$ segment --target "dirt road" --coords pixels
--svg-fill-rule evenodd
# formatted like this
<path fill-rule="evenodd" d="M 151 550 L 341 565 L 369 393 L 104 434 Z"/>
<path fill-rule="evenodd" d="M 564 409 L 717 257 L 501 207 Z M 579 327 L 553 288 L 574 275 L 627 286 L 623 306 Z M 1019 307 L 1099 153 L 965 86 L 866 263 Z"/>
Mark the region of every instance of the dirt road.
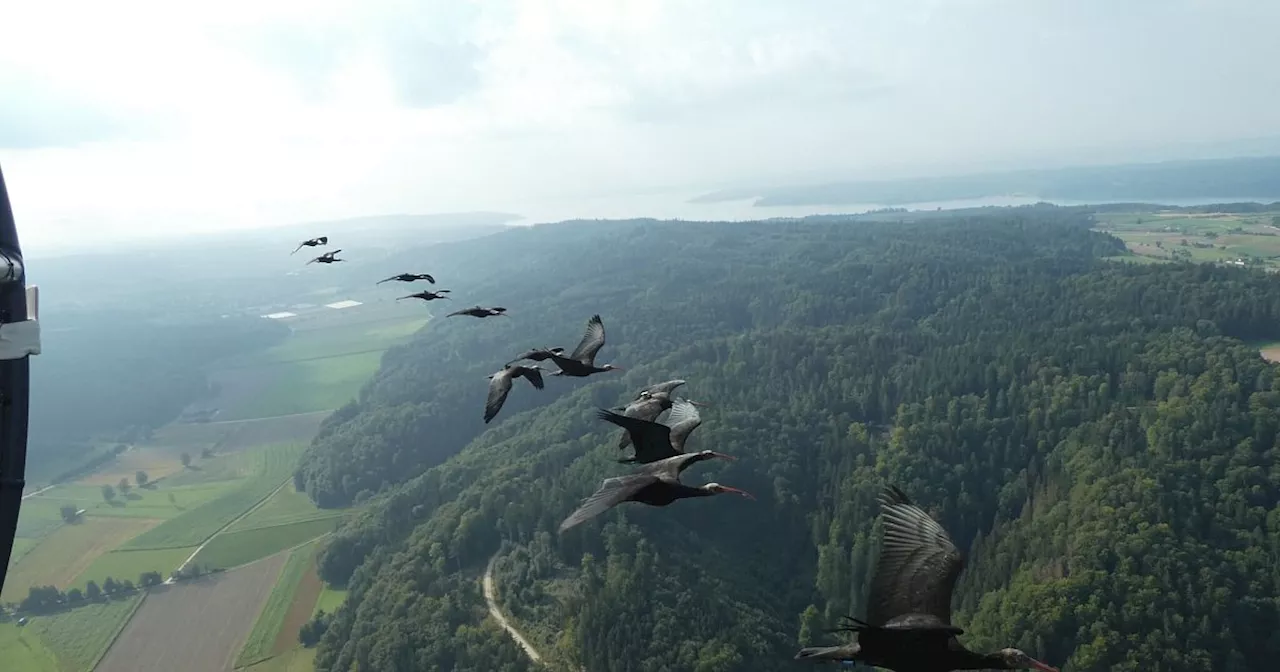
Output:
<path fill-rule="evenodd" d="M 495 553 L 490 559 L 483 578 L 483 590 L 490 615 L 500 624 L 535 663 L 541 662 L 541 656 L 519 631 L 511 625 L 501 611 L 496 601 L 496 592 L 493 577 L 493 568 L 499 554 Z"/>

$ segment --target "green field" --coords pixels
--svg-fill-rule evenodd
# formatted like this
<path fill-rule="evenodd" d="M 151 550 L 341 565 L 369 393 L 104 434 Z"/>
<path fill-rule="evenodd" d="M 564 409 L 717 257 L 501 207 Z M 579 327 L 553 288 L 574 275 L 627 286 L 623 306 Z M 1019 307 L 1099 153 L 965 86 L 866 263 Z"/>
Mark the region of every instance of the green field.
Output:
<path fill-rule="evenodd" d="M 194 546 L 175 548 L 131 550 L 119 549 L 98 556 L 87 569 L 77 576 L 72 585 L 83 589 L 90 579 L 100 584 L 109 576 L 119 580 L 128 579 L 136 583 L 143 572 L 158 571 L 164 579 L 196 550 Z"/>
<path fill-rule="evenodd" d="M 138 594 L 125 599 L 111 600 L 86 605 L 54 614 L 31 617 L 25 629 L 28 637 L 37 637 L 47 650 L 55 654 L 60 672 L 90 672 L 143 600 L 142 594 Z M 10 667 L 7 657 L 9 649 L 5 647 L 4 669 L 27 670 L 20 666 Z"/>
<path fill-rule="evenodd" d="M 322 591 L 314 611 L 318 613 L 321 609 L 328 613 L 334 613 L 345 600 L 347 595 L 347 591 L 343 589 L 335 589 L 325 585 Z"/>
<path fill-rule="evenodd" d="M 297 459 L 304 447 L 300 444 L 283 444 L 268 447 L 253 453 L 258 466 L 255 476 L 245 479 L 216 498 L 196 508 L 189 509 L 130 541 L 124 546 L 128 549 L 173 548 L 198 545 L 266 499 L 289 478 Z"/>
<path fill-rule="evenodd" d="M 1097 229 L 1108 232 L 1122 239 L 1131 252 L 1139 256 L 1131 258 L 1153 261 L 1173 261 L 1180 260 L 1221 263 L 1280 269 L 1280 213 L 1219 214 L 1192 214 L 1173 212 L 1133 212 L 1129 213 L 1102 213 L 1097 215 Z"/>
<path fill-rule="evenodd" d="M 380 364 L 382 354 L 388 347 L 404 341 L 428 322 L 421 316 L 407 317 L 394 313 L 389 317 L 368 322 L 346 324 L 314 329 L 299 329 L 286 341 L 261 353 L 227 362 L 230 372 L 238 369 L 260 378 L 269 372 L 270 380 L 252 392 L 235 397 L 219 417 L 224 420 L 281 416 L 338 408 L 354 397 L 362 386 L 376 371 Z"/>
<path fill-rule="evenodd" d="M 241 667 L 262 661 L 271 657 L 273 648 L 293 604 L 295 596 L 304 576 L 314 560 L 317 545 L 313 543 L 298 548 L 292 551 L 276 582 L 272 592 L 254 624 L 253 629 L 236 663 L 237 667 Z"/>
<path fill-rule="evenodd" d="M 313 672 L 316 649 L 297 648 L 244 668 L 238 668 L 239 672 Z"/>
<path fill-rule="evenodd" d="M 307 521 L 322 518 L 329 518 L 340 514 L 332 510 L 321 509 L 315 506 L 305 493 L 298 492 L 291 482 L 274 495 L 265 503 L 249 515 L 228 528 L 227 532 L 233 532 Z"/>
<path fill-rule="evenodd" d="M 342 516 L 329 517 L 287 524 L 219 534 L 196 557 L 194 561 L 205 568 L 233 568 L 265 557 L 308 541 L 333 530 L 341 520 Z"/>
<path fill-rule="evenodd" d="M 20 670 L 24 672 L 60 672 L 55 654 L 46 646 L 37 632 L 27 627 L 20 627 L 12 622 L 0 624 L 0 655 L 3 661 L 3 670 Z"/>

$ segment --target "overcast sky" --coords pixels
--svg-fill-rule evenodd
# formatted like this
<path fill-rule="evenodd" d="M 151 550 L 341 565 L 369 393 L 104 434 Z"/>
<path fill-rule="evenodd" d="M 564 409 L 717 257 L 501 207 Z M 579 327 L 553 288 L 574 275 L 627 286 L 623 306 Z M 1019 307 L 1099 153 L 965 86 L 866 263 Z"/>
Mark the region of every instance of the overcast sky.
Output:
<path fill-rule="evenodd" d="M 962 166 L 1047 164 L 1109 154 L 1101 149 L 1280 135 L 1280 1 L 1260 0 L 229 0 L 199 3 L 164 0 L 0 0 L 0 158 L 24 238 L 43 245 L 74 235 L 118 235 L 274 224 L 366 214 L 490 209 L 522 212 L 526 203 L 648 189 L 711 189 L 725 186 L 932 172 Z"/>

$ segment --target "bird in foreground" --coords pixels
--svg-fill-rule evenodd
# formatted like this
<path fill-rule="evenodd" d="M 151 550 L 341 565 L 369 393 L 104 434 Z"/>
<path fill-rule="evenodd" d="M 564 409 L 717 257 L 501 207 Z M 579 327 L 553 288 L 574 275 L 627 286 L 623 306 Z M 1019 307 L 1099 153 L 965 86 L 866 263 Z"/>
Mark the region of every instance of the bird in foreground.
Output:
<path fill-rule="evenodd" d="M 844 646 L 802 648 L 794 659 L 818 662 L 854 661 L 899 672 L 948 672 L 952 670 L 1033 669 L 1042 672 L 1060 672 L 1057 668 L 1032 658 L 1017 648 L 1008 648 L 986 654 L 969 651 L 955 637 L 965 632 L 950 623 L 950 603 L 955 584 L 964 566 L 963 557 L 941 525 L 915 504 L 897 487 L 888 486 L 879 497 L 883 526 L 880 558 L 868 592 L 866 621 L 845 617 L 851 623 L 834 630 L 858 633 L 858 641 Z"/>
<path fill-rule="evenodd" d="M 450 317 L 460 315 L 467 315 L 479 318 L 483 318 L 491 316 L 505 316 L 506 308 L 501 307 L 484 308 L 478 305 L 474 307 L 456 311 L 445 316 Z"/>
<path fill-rule="evenodd" d="M 379 281 L 374 284 L 382 284 L 389 281 L 412 282 L 419 280 L 426 280 L 431 284 L 435 284 L 435 279 L 429 274 L 401 273 Z"/>
<path fill-rule="evenodd" d="M 673 405 L 667 423 L 660 423 L 650 420 L 622 415 L 612 411 L 602 410 L 597 413 L 597 417 L 624 428 L 635 447 L 634 457 L 619 459 L 619 463 L 634 463 L 645 464 L 654 462 L 684 453 L 684 446 L 689 436 L 702 422 L 700 415 L 694 403 L 687 400 L 680 400 Z"/>
<path fill-rule="evenodd" d="M 336 258 L 336 255 L 342 251 L 341 249 L 325 253 L 307 262 L 307 264 L 314 263 L 324 263 L 326 264 L 345 261 L 345 260 Z"/>
<path fill-rule="evenodd" d="M 321 236 L 307 240 L 300 243 L 290 255 L 294 254 L 303 247 L 313 247 L 327 245 L 328 241 L 328 236 Z"/>
<path fill-rule="evenodd" d="M 595 357 L 605 343 L 605 328 L 600 317 L 597 313 L 589 319 L 582 339 L 573 352 L 567 357 L 550 352 L 550 357 L 560 370 L 550 373 L 557 376 L 585 377 L 595 373 L 601 373 L 611 371 L 621 371 L 622 367 L 612 364 L 607 364 L 602 367 L 597 367 L 594 363 Z"/>
<path fill-rule="evenodd" d="M 686 453 L 644 465 L 632 474 L 605 479 L 595 493 L 583 500 L 582 504 L 561 523 L 559 529 L 561 533 L 624 502 L 637 502 L 653 506 L 666 506 L 679 499 L 695 497 L 705 497 L 725 493 L 733 493 L 754 500 L 754 496 L 746 491 L 712 482 L 698 487 L 686 485 L 680 482 L 680 473 L 692 463 L 714 458 L 733 460 L 731 456 L 707 450 L 696 453 Z"/>
<path fill-rule="evenodd" d="M 536 366 L 506 365 L 502 370 L 490 375 L 489 389 L 484 412 L 484 423 L 489 423 L 500 411 L 512 387 L 514 378 L 525 377 L 533 387 L 540 390 L 544 388 L 544 383 L 541 373 L 542 369 Z"/>
<path fill-rule="evenodd" d="M 559 355 L 564 352 L 564 348 L 559 347 L 551 348 L 530 349 L 509 362 L 507 365 L 524 360 L 538 361 L 540 362 L 550 358 L 554 355 Z"/>
<path fill-rule="evenodd" d="M 443 295 L 450 292 L 452 290 L 444 289 L 435 291 L 427 290 L 400 297 L 396 300 L 400 300 L 412 298 L 418 298 L 426 301 L 430 301 L 440 299 L 450 299 L 450 297 Z"/>

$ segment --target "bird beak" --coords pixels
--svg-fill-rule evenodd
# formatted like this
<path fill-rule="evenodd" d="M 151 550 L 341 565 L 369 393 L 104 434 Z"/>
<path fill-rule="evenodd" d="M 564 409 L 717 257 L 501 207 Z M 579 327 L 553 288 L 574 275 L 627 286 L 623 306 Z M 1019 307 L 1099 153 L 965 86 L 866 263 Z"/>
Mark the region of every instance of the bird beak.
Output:
<path fill-rule="evenodd" d="M 1059 669 L 1037 660 L 1031 658 L 1030 663 L 1034 668 L 1043 672 L 1060 672 Z"/>
<path fill-rule="evenodd" d="M 712 456 L 715 457 L 732 461 L 737 459 L 736 457 L 718 452 L 712 451 Z"/>
<path fill-rule="evenodd" d="M 793 660 L 802 660 L 818 662 L 837 662 L 851 659 L 846 657 L 847 646 L 830 646 L 828 647 L 807 647 L 803 648 L 794 656 Z"/>
<path fill-rule="evenodd" d="M 618 371 L 623 371 L 624 369 L 625 368 L 617 365 L 613 365 L 613 369 L 611 370 Z"/>
<path fill-rule="evenodd" d="M 698 402 L 690 400 L 689 399 L 689 403 L 698 407 L 703 407 L 703 408 L 711 406 L 710 404 L 702 402 Z"/>
<path fill-rule="evenodd" d="M 756 500 L 755 496 L 748 492 L 744 490 L 739 489 L 727 486 L 721 486 L 722 489 L 727 492 L 738 494 L 748 499 L 752 500 Z"/>

